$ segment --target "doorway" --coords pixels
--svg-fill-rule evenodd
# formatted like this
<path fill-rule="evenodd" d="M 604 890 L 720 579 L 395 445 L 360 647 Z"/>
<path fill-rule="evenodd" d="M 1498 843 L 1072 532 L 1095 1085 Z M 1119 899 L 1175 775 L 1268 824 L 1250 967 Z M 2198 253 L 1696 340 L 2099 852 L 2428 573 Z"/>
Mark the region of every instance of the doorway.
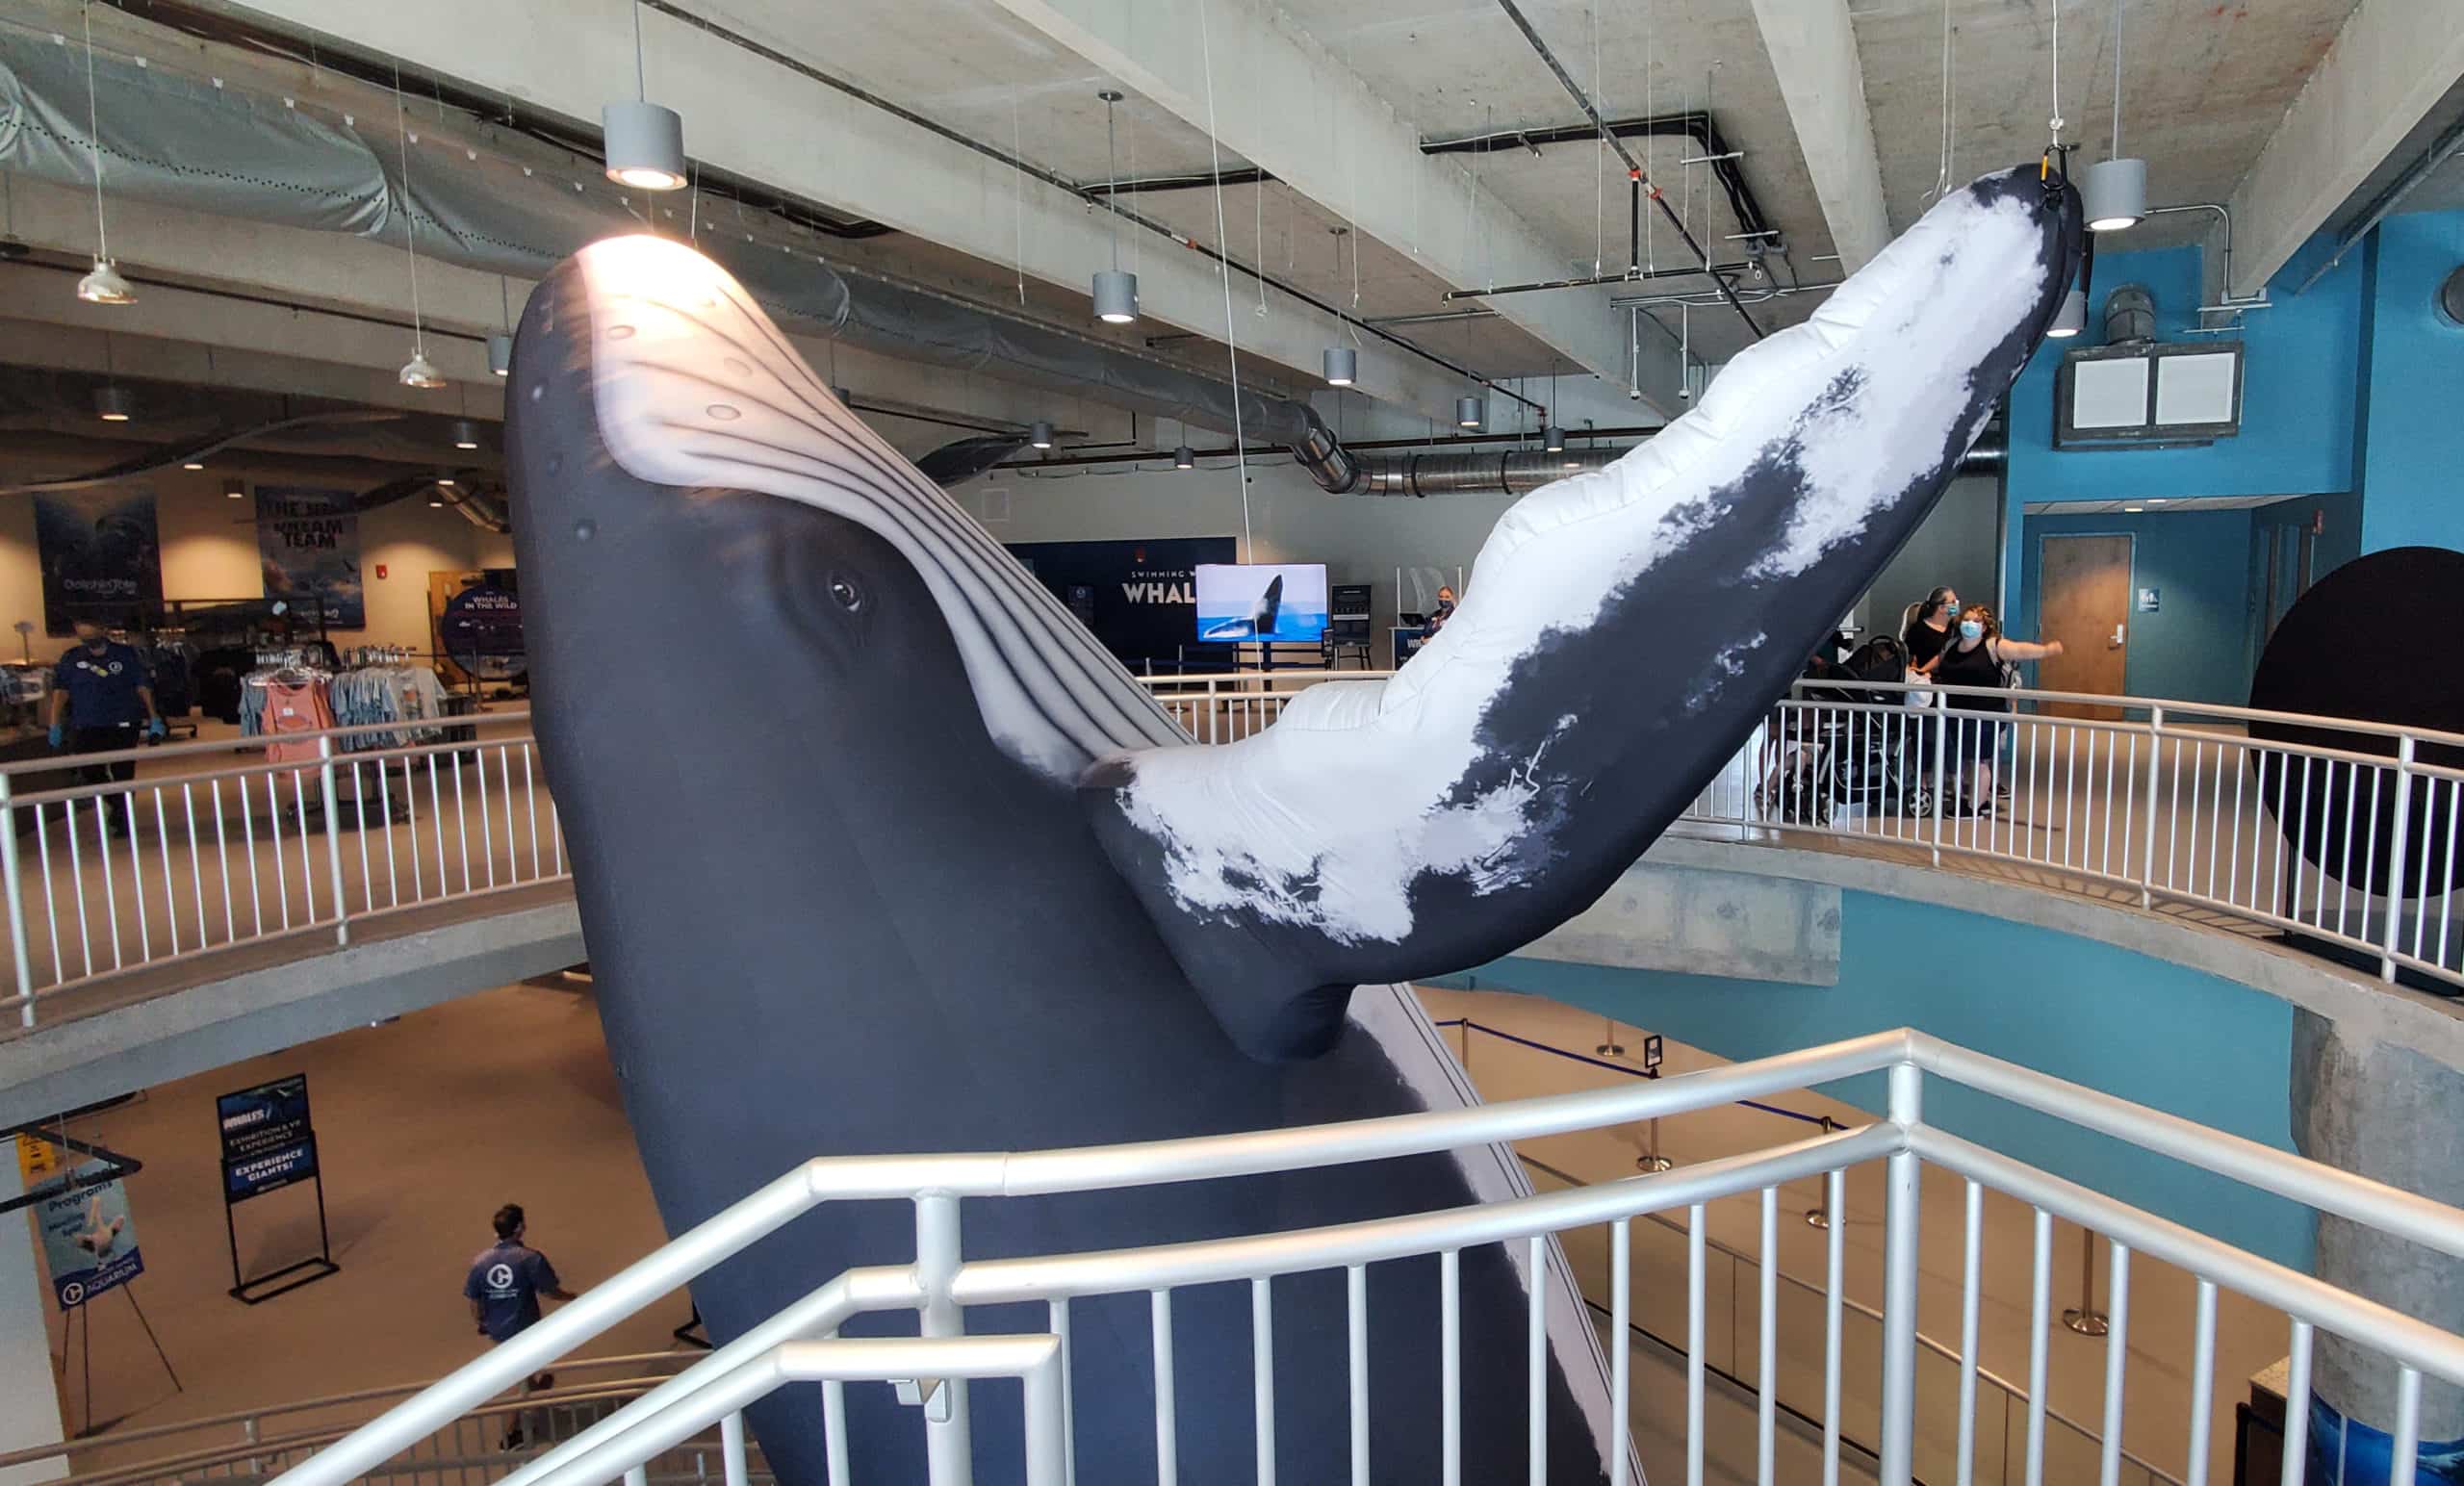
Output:
<path fill-rule="evenodd" d="M 2038 662 L 2038 685 L 2043 689 L 2118 696 L 2125 694 L 2134 551 L 2134 537 L 2119 534 L 2045 536 L 2040 539 L 2040 623 L 2037 640 L 2060 639 L 2066 653 Z M 2115 720 L 2123 715 L 2120 707 L 2089 704 L 2043 704 L 2040 709 L 2051 715 Z"/>

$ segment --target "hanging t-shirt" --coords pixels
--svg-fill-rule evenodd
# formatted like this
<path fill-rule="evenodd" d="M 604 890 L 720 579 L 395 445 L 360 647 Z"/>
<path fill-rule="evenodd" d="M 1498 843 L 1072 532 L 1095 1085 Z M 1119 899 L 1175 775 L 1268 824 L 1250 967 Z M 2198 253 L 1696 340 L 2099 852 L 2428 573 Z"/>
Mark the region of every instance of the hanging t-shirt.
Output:
<path fill-rule="evenodd" d="M 310 733 L 333 728 L 335 724 L 322 681 L 311 680 L 293 682 L 270 679 L 265 686 L 264 730 L 277 739 L 268 747 L 268 760 L 279 765 L 316 761 L 320 756 L 315 738 L 285 740 L 284 734 Z"/>

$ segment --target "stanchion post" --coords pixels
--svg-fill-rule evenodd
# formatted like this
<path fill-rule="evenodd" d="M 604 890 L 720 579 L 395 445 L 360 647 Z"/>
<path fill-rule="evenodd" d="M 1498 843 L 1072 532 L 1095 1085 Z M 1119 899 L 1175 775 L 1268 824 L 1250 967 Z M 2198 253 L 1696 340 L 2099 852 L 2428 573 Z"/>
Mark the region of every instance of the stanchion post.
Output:
<path fill-rule="evenodd" d="M 2081 1294 L 2079 1306 L 2064 1311 L 2063 1321 L 2066 1328 L 2086 1337 L 2103 1337 L 2109 1334 L 2110 1324 L 2108 1315 L 2093 1308 L 2093 1280 L 2094 1234 L 2082 1227 Z"/>
<path fill-rule="evenodd" d="M 2164 708 L 2153 705 L 2150 709 L 2150 744 L 2146 786 L 2146 802 L 2140 880 L 2142 884 L 2142 909 L 2152 909 L 2153 858 L 2163 731 Z"/>

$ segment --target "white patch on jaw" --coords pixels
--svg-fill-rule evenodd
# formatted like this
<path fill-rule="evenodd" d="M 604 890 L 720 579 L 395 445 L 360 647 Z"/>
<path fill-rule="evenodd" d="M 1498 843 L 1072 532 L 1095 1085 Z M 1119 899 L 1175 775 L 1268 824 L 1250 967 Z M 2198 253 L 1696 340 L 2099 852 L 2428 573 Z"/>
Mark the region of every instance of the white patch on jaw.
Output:
<path fill-rule="evenodd" d="M 1457 783 L 1492 761 L 1478 732 L 1485 709 L 1525 668 L 1549 665 L 1549 635 L 1588 628 L 1617 597 L 1727 518 L 1709 500 L 1768 458 L 1792 458 L 1805 487 L 1786 524 L 1742 576 L 1764 580 L 1801 575 L 1933 469 L 1968 409 L 1968 375 L 2035 308 L 2042 273 L 2042 229 L 2027 202 L 1950 196 L 1834 295 L 1815 317 L 1739 354 L 1692 412 L 1611 466 L 1548 485 L 1506 511 L 1481 551 L 1461 605 L 1410 666 L 1389 682 L 1324 682 L 1298 696 L 1270 729 L 1219 748 L 1142 752 L 1120 801 L 1130 822 L 1162 845 L 1171 893 L 1199 915 L 1234 912 L 1312 929 L 1340 943 L 1401 940 L 1414 929 L 1409 892 L 1423 876 L 1458 876 L 1482 894 L 1515 886 L 1548 859 L 1544 793 L 1581 790 L 1589 781 L 1549 775 L 1544 750 L 1476 799 L 1451 801 Z M 1760 633 L 1715 655 L 1695 705 L 1742 670 Z"/>

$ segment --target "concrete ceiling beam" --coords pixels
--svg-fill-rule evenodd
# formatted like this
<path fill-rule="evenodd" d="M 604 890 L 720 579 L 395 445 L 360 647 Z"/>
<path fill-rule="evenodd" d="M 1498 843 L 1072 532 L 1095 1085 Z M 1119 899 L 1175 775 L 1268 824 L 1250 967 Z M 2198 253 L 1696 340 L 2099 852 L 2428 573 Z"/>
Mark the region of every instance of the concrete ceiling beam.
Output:
<path fill-rule="evenodd" d="M 1023 275 L 1084 295 L 1093 270 L 1109 263 L 1112 222 L 1075 193 L 1014 169 L 990 154 L 856 97 L 714 31 L 645 6 L 640 14 L 650 97 L 682 114 L 690 154 L 712 167 L 996 264 L 1014 264 Z M 527 105 L 594 125 L 603 102 L 635 94 L 632 0 L 536 0 L 511 8 L 497 0 L 251 0 L 249 10 L 299 32 L 386 55 L 479 90 L 521 97 Z M 1219 341 L 1227 333 L 1222 276 L 1196 253 L 1145 254 L 1141 282 L 1142 310 L 1146 318 Z M 1341 332 L 1337 319 L 1270 290 L 1269 316 L 1235 320 L 1242 353 L 1309 373 Z M 1398 347 L 1373 342 L 1361 352 L 1361 387 L 1373 395 L 1431 414 L 1450 407 L 1462 380 Z"/>
<path fill-rule="evenodd" d="M 1891 236 L 1872 119 L 1865 96 L 1862 66 L 1847 0 L 1753 0 L 1755 14 L 1844 274 L 1852 273 L 1882 250 Z"/>
<path fill-rule="evenodd" d="M 2464 31 L 2453 0 L 2360 0 L 2229 200 L 2237 239 L 2230 289 L 2236 295 L 2255 293 L 2343 208 L 2450 90 L 2464 79 Z"/>
<path fill-rule="evenodd" d="M 1573 255 L 1501 204 L 1485 199 L 1476 215 L 1424 205 L 1466 200 L 1469 176 L 1455 162 L 1424 156 L 1418 136 L 1386 102 L 1315 39 L 1266 9 L 1237 0 L 993 0 L 1004 10 L 1352 224 L 1457 288 L 1561 279 Z M 1631 373 L 1623 316 L 1609 307 L 1607 288 L 1502 296 L 1487 302 L 1501 317 L 1621 390 Z M 1681 411 L 1676 358 L 1647 346 L 1640 380 L 1644 398 L 1664 415 Z"/>

